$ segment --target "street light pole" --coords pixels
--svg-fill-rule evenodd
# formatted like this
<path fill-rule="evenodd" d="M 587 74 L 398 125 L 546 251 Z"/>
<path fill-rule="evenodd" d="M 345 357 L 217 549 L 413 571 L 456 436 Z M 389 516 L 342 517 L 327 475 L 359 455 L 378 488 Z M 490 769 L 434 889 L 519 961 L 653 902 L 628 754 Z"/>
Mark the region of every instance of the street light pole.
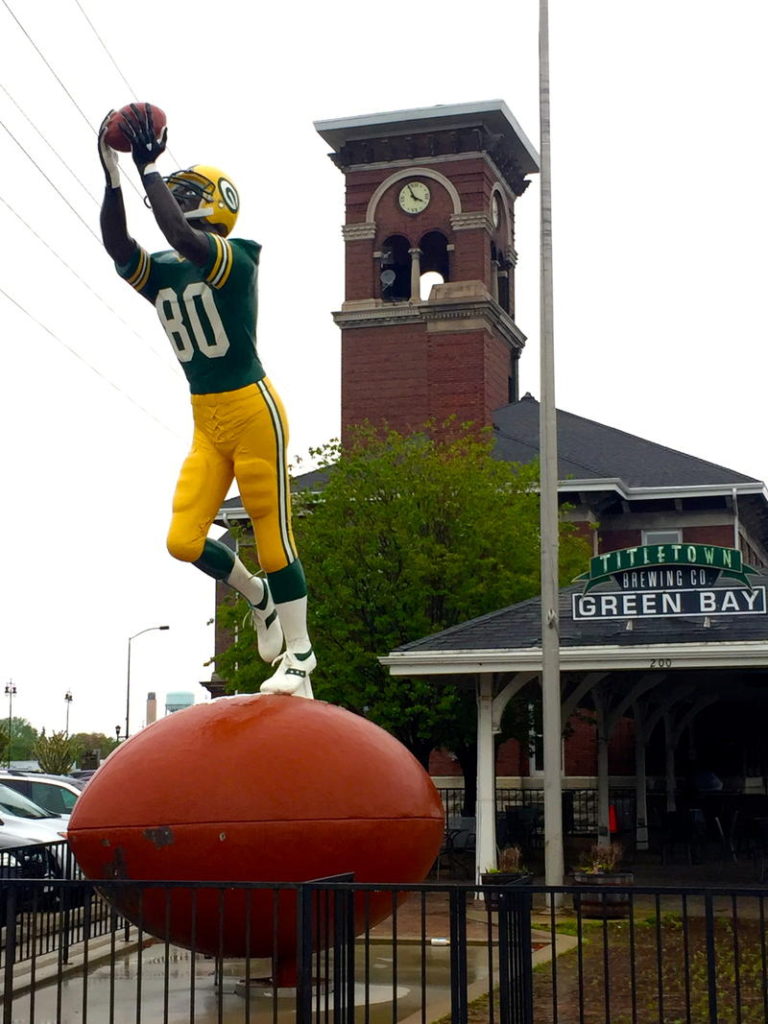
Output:
<path fill-rule="evenodd" d="M 162 625 L 160 626 L 148 627 L 142 630 L 128 638 L 127 667 L 126 700 L 125 731 L 124 740 L 128 739 L 130 734 L 129 729 L 130 701 L 131 679 L 131 645 L 133 640 L 147 632 L 158 630 L 163 631 L 170 629 L 169 625 Z"/>
<path fill-rule="evenodd" d="M 72 693 L 68 690 L 65 694 L 64 698 L 66 703 L 66 713 L 65 736 L 69 737 L 69 722 L 70 706 L 73 699 Z"/>
<path fill-rule="evenodd" d="M 12 710 L 13 696 L 16 694 L 17 690 L 11 679 L 5 686 L 5 693 L 8 697 L 9 704 L 8 721 L 8 738 L 7 759 L 8 767 L 10 770 L 11 762 L 12 725 Z"/>

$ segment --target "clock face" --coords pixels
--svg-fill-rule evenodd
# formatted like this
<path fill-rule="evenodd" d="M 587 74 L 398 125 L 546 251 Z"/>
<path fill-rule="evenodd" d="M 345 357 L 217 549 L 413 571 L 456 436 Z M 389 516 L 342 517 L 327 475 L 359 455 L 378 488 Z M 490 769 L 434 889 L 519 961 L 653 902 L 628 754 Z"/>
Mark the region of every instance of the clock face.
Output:
<path fill-rule="evenodd" d="M 430 191 L 427 185 L 420 181 L 412 181 L 405 184 L 399 193 L 399 205 L 406 213 L 413 214 L 417 214 L 423 211 L 428 205 L 430 201 Z"/>
<path fill-rule="evenodd" d="M 494 193 L 491 204 L 491 216 L 493 227 L 498 228 L 500 221 L 500 203 L 498 194 Z"/>

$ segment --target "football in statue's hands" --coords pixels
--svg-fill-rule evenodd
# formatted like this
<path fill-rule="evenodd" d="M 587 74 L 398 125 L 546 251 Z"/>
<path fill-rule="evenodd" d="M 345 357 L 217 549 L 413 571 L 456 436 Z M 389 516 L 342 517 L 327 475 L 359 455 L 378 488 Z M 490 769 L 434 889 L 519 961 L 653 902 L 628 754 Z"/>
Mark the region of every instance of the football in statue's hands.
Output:
<path fill-rule="evenodd" d="M 112 114 L 104 136 L 106 142 L 113 149 L 124 152 L 129 152 L 131 148 L 130 142 L 120 127 L 126 117 L 129 121 L 136 122 L 137 116 L 143 120 L 148 109 L 151 114 L 155 137 L 159 138 L 161 133 L 167 122 L 166 116 L 163 110 L 157 106 L 147 103 L 134 103 L 123 106 Z"/>

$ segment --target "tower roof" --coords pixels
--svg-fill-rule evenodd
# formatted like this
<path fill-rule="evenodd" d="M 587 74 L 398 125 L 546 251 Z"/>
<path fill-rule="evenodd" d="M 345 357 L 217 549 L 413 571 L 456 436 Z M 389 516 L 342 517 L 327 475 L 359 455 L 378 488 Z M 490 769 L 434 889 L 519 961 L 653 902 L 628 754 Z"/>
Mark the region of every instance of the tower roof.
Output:
<path fill-rule="evenodd" d="M 400 135 L 482 127 L 494 135 L 501 136 L 510 148 L 523 174 L 536 173 L 539 169 L 539 155 L 502 99 L 445 105 L 368 114 L 314 122 L 315 129 L 337 154 L 348 142 Z"/>

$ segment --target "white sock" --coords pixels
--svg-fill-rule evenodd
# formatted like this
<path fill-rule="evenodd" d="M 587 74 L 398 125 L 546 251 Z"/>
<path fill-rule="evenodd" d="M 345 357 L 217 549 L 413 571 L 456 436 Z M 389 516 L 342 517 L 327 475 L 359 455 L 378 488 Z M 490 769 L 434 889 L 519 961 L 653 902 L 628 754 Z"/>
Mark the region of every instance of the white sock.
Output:
<path fill-rule="evenodd" d="M 308 635 L 307 626 L 307 598 L 303 597 L 289 602 L 276 603 L 276 607 L 285 639 L 286 649 L 299 653 L 304 653 L 311 648 L 311 642 Z"/>
<path fill-rule="evenodd" d="M 251 573 L 236 556 L 234 565 L 225 582 L 243 596 L 253 605 L 258 605 L 264 597 L 264 585 L 261 578 Z"/>

